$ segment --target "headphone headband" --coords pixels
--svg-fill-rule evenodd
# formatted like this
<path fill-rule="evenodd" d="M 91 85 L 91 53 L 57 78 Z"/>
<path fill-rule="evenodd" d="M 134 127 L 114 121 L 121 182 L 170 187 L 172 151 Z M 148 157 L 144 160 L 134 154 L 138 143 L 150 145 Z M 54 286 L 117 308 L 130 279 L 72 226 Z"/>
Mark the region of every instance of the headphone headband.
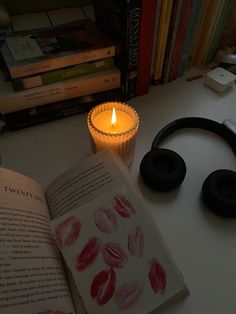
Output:
<path fill-rule="evenodd" d="M 228 128 L 225 125 L 210 119 L 198 117 L 187 117 L 185 118 L 181 118 L 173 121 L 168 124 L 158 132 L 153 141 L 151 149 L 158 148 L 160 144 L 164 139 L 178 130 L 185 128 L 194 128 L 203 129 L 211 132 L 218 135 L 222 138 L 228 143 L 236 157 L 236 135 Z"/>

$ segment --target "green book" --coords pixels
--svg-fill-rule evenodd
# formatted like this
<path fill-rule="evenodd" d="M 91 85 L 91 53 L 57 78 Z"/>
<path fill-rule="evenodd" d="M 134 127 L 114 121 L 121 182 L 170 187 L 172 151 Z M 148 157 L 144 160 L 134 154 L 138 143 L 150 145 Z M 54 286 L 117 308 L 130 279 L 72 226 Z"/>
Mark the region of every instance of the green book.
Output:
<path fill-rule="evenodd" d="M 111 58 L 107 58 L 91 62 L 84 63 L 52 71 L 42 73 L 38 75 L 34 75 L 13 80 L 12 82 L 14 90 L 18 91 L 31 88 L 58 82 L 61 81 L 81 77 L 86 75 L 108 70 L 114 67 L 114 61 L 113 57 L 109 57 Z"/>

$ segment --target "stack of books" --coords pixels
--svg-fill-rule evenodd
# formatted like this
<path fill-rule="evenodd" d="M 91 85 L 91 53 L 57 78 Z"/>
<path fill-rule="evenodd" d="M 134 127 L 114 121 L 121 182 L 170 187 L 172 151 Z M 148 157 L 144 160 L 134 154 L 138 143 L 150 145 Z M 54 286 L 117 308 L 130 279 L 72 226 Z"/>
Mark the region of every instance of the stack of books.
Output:
<path fill-rule="evenodd" d="M 23 29 L 18 16 L 12 19 L 12 25 L 15 31 L 2 35 L 0 47 L 1 56 L 0 111 L 7 123 L 9 129 L 13 130 L 57 119 L 77 113 L 88 111 L 93 106 L 108 99 L 117 100 L 122 99 L 120 71 L 116 66 L 114 60 L 116 53 L 116 45 L 104 35 L 97 27 L 94 21 L 84 16 L 79 16 L 75 9 L 50 11 L 50 24 L 43 28 L 39 22 L 36 29 Z"/>

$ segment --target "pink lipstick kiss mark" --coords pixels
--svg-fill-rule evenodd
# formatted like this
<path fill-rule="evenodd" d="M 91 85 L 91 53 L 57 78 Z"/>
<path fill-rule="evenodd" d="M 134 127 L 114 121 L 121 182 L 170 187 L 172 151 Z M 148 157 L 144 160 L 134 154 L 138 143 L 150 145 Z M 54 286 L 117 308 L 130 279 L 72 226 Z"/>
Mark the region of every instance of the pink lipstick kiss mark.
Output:
<path fill-rule="evenodd" d="M 99 209 L 94 212 L 95 220 L 95 224 L 100 231 L 106 233 L 111 233 L 117 230 L 118 228 L 117 222 L 116 215 L 112 209 L 106 208 L 103 208 Z"/>
<path fill-rule="evenodd" d="M 166 286 L 166 273 L 164 269 L 161 265 L 157 260 L 156 258 L 152 258 L 152 259 L 150 262 L 150 266 L 149 275 L 148 273 L 150 283 L 152 288 L 155 293 L 159 293 L 163 294 L 165 292 Z"/>
<path fill-rule="evenodd" d="M 89 267 L 95 260 L 100 252 L 101 248 L 101 241 L 95 237 L 94 237 L 89 240 L 80 253 L 77 257 L 76 260 L 76 267 L 77 271 L 82 271 Z"/>
<path fill-rule="evenodd" d="M 129 218 L 136 213 L 136 212 L 133 206 L 129 200 L 127 200 L 127 198 L 122 195 L 116 195 L 118 196 L 114 197 L 114 208 L 117 213 L 123 218 Z"/>
<path fill-rule="evenodd" d="M 128 249 L 131 255 L 140 257 L 143 255 L 144 243 L 144 236 L 143 234 L 140 226 L 134 226 L 128 236 Z"/>
<path fill-rule="evenodd" d="M 118 309 L 123 310 L 129 309 L 130 308 L 136 305 L 140 299 L 145 285 L 143 283 L 139 283 L 135 282 L 137 283 L 133 283 L 125 284 L 121 285 L 117 290 L 115 294 L 114 299 L 117 305 L 118 305 Z"/>
<path fill-rule="evenodd" d="M 102 255 L 105 263 L 110 266 L 114 268 L 123 268 L 125 264 L 126 264 L 128 260 L 127 256 L 125 252 L 119 244 L 113 242 L 109 242 L 104 245 L 102 251 Z"/>
<path fill-rule="evenodd" d="M 94 277 L 90 290 L 90 294 L 93 299 L 95 299 L 98 305 L 103 305 L 107 303 L 112 297 L 114 295 L 116 282 L 116 276 L 115 272 L 111 267 L 110 270 L 106 271 L 105 270 L 99 273 Z"/>
<path fill-rule="evenodd" d="M 66 219 L 56 226 L 55 231 L 55 238 L 60 248 L 63 249 L 66 247 L 71 246 L 77 239 L 79 235 L 81 227 L 81 223 L 80 222 L 76 217 L 72 216 Z"/>

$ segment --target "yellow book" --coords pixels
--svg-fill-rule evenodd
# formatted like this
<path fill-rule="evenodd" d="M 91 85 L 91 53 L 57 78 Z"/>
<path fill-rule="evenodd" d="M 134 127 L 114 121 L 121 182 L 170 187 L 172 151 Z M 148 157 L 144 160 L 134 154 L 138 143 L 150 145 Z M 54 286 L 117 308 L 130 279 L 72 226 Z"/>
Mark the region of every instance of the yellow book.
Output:
<path fill-rule="evenodd" d="M 173 4 L 173 0 L 163 0 L 161 8 L 161 12 L 160 23 L 159 31 L 157 35 L 158 36 L 157 41 L 156 53 L 156 57 L 154 69 L 154 74 L 153 78 L 154 80 L 158 80 L 161 78 L 162 74 L 164 59 L 165 51 L 166 47 L 169 28 L 170 23 Z"/>
<path fill-rule="evenodd" d="M 197 45 L 196 49 L 195 54 L 193 57 L 193 64 L 196 66 L 201 66 L 204 54 L 205 51 L 207 47 L 208 41 L 209 40 L 212 28 L 214 25 L 218 10 L 219 10 L 222 0 L 210 0 L 208 6 L 205 17 L 203 21 L 202 26 L 200 30 L 200 36 Z"/>

